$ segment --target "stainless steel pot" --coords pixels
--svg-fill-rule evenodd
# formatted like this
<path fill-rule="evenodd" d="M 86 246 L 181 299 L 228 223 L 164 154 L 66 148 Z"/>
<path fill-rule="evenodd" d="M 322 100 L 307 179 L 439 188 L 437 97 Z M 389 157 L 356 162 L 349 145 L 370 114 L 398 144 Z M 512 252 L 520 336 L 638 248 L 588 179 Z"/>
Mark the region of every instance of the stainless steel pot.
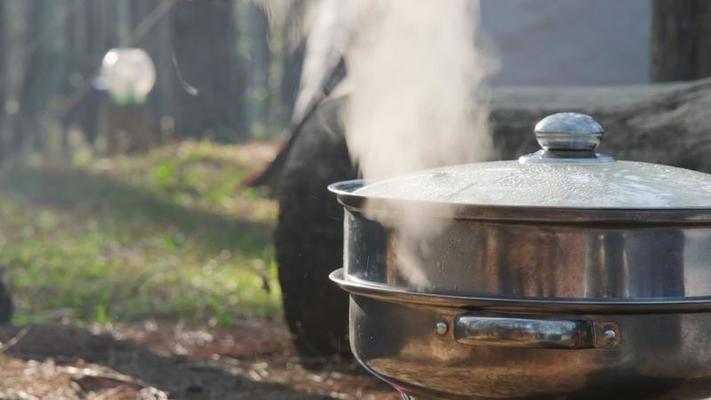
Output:
<path fill-rule="evenodd" d="M 481 163 L 436 169 L 365 185 L 362 181 L 341 182 L 330 186 L 346 209 L 344 267 L 330 277 L 351 294 L 350 337 L 353 352 L 365 367 L 409 397 L 446 399 L 615 398 L 703 398 L 711 396 L 711 314 L 711 175 L 655 164 L 620 161 L 594 152 L 604 131 L 590 116 L 563 112 L 543 119 L 534 129 L 542 150 L 514 161 Z M 420 228 L 413 233 L 402 230 L 415 221 Z"/>

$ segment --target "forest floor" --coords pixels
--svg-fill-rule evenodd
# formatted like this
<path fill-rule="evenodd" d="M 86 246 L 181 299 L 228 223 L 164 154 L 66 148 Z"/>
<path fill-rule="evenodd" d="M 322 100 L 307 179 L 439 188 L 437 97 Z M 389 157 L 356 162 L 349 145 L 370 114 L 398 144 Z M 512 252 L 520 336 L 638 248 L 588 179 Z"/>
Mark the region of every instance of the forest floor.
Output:
<path fill-rule="evenodd" d="M 40 156 L 0 168 L 0 271 L 16 302 L 13 326 L 0 328 L 0 399 L 139 399 L 397 399 L 392 390 L 365 373 L 351 361 L 298 359 L 290 345 L 289 336 L 281 320 L 280 297 L 270 237 L 278 208 L 265 192 L 240 187 L 241 180 L 273 157 L 274 146 L 257 143 L 227 147 L 207 142 L 183 142 L 160 147 L 144 155 L 98 158 L 78 151 L 71 162 L 52 161 Z"/>
<path fill-rule="evenodd" d="M 368 375 L 351 360 L 302 360 L 295 355 L 289 344 L 288 335 L 282 326 L 260 321 L 240 322 L 230 327 L 188 327 L 148 321 L 141 325 L 125 326 L 113 325 L 46 324 L 33 326 L 0 328 L 0 340 L 4 345 L 0 359 L 0 399 L 157 399 L 321 400 L 334 399 L 394 400 L 399 398 L 392 389 Z"/>

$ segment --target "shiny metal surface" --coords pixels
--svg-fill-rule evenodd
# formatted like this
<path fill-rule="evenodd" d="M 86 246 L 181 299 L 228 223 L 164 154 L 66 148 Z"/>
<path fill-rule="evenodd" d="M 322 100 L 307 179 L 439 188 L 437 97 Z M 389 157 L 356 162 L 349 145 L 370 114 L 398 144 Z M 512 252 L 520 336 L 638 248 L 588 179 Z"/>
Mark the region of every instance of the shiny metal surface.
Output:
<path fill-rule="evenodd" d="M 591 151 L 595 149 L 600 143 L 604 133 L 603 127 L 596 121 L 588 115 L 577 113 L 567 112 L 565 113 L 558 113 L 550 115 L 539 121 L 535 126 L 534 131 L 539 145 L 545 150 L 584 150 Z"/>
<path fill-rule="evenodd" d="M 435 331 L 438 335 L 442 336 L 446 334 L 448 331 L 449 327 L 448 323 L 441 321 L 436 323 L 435 327 Z"/>
<path fill-rule="evenodd" d="M 569 136 L 571 149 L 545 149 L 516 161 L 497 161 L 456 165 L 426 170 L 359 185 L 357 181 L 341 182 L 330 187 L 338 196 L 340 202 L 351 209 L 360 210 L 367 199 L 369 211 L 384 214 L 395 214 L 415 208 L 422 215 L 482 220 L 579 222 L 686 223 L 711 222 L 711 174 L 658 164 L 628 161 L 617 161 L 589 150 L 575 150 L 576 133 L 573 125 L 569 133 L 554 133 Z"/>
<path fill-rule="evenodd" d="M 535 129 L 543 150 L 519 162 L 456 167 L 392 180 L 363 195 L 361 181 L 340 182 L 329 187 L 345 207 L 344 268 L 331 274 L 331 279 L 350 293 L 350 342 L 355 356 L 371 372 L 393 385 L 408 399 L 701 399 L 711 397 L 711 274 L 711 207 L 706 207 L 708 175 L 649 164 L 619 162 L 594 154 L 603 130 L 591 117 L 558 113 L 540 122 Z M 523 206 L 530 192 L 521 189 L 513 201 L 509 193 L 527 181 L 532 171 L 549 178 L 534 189 L 536 201 L 549 206 Z M 439 227 L 424 232 L 397 230 L 391 222 L 415 217 L 419 227 Z M 633 209 L 624 206 L 646 195 L 653 200 Z M 549 181 L 567 185 L 559 191 L 545 189 Z M 498 193 L 495 197 L 476 196 L 483 187 Z M 670 176 L 682 177 L 683 185 L 668 184 Z M 588 198 L 596 200 L 598 207 L 587 207 Z M 380 221 L 365 218 L 366 209 Z"/>
<path fill-rule="evenodd" d="M 513 348 L 539 348 L 580 349 L 595 348 L 596 344 L 619 343 L 619 341 L 611 341 L 605 336 L 597 340 L 594 322 L 582 320 L 550 320 L 515 318 L 485 317 L 469 314 L 463 314 L 454 318 L 454 340 L 461 344 L 508 347 Z M 617 336 L 616 332 L 610 329 L 612 339 Z M 598 328 L 598 332 L 603 332 Z"/>
<path fill-rule="evenodd" d="M 537 123 L 534 129 L 536 139 L 543 150 L 518 158 L 520 163 L 554 163 L 577 164 L 607 163 L 616 161 L 612 157 L 594 152 L 601 142 L 604 130 L 600 124 L 587 114 L 569 113 L 557 113 L 546 117 Z"/>
<path fill-rule="evenodd" d="M 454 340 L 461 344 L 508 347 L 543 348 L 563 348 L 568 349 L 593 348 L 595 343 L 593 325 L 588 321 L 570 321 L 491 317 L 484 317 L 464 314 L 454 318 Z"/>
<path fill-rule="evenodd" d="M 362 180 L 351 180 L 332 184 L 327 188 L 338 197 L 338 201 L 348 210 L 357 212 L 364 210 L 367 201 L 376 209 L 386 209 L 395 215 L 402 209 L 420 208 L 422 216 L 478 220 L 478 221 L 559 222 L 566 224 L 586 223 L 631 224 L 681 224 L 686 225 L 711 223 L 711 208 L 677 208 L 655 209 L 615 208 L 572 208 L 550 207 L 530 207 L 495 205 L 465 204 L 446 204 L 424 201 L 381 198 L 373 198 L 356 192 L 365 185 Z"/>
<path fill-rule="evenodd" d="M 535 313 L 540 312 L 578 314 L 594 313 L 602 315 L 609 314 L 617 314 L 686 313 L 711 312 L 711 296 L 701 297 L 690 299 L 673 299 L 665 298 L 641 300 L 629 299 L 599 301 L 594 299 L 555 299 L 491 297 L 458 295 L 434 294 L 398 288 L 392 288 L 384 284 L 377 284 L 350 277 L 346 279 L 343 269 L 339 269 L 332 272 L 329 277 L 334 282 L 349 293 L 389 302 L 408 304 L 412 306 L 455 307 L 480 310 L 493 313 Z"/>
<path fill-rule="evenodd" d="M 711 329 L 711 313 L 586 315 L 547 313 L 523 314 L 492 313 L 448 307 L 416 306 L 386 302 L 354 294 L 350 307 L 351 329 L 351 348 L 356 356 L 370 371 L 416 399 L 702 399 L 711 396 L 711 337 L 707 334 Z M 463 344 L 456 341 L 454 332 L 439 336 L 432 328 L 437 321 L 446 321 L 451 324 L 463 313 L 484 318 L 587 321 L 601 326 L 611 323 L 618 327 L 623 337 L 616 346 L 577 349 L 525 348 Z"/>
<path fill-rule="evenodd" d="M 518 161 L 523 164 L 541 163 L 554 164 L 576 164 L 580 165 L 591 164 L 609 163 L 617 161 L 614 158 L 608 155 L 597 153 L 590 151 L 565 151 L 539 150 L 539 151 L 523 156 L 519 157 Z"/>
<path fill-rule="evenodd" d="M 351 293 L 351 346 L 355 355 L 368 369 L 414 399 L 700 399 L 711 396 L 711 304 L 711 223 L 574 223 L 454 219 L 439 235 L 406 239 L 426 241 L 406 248 L 420 249 L 415 258 L 429 283 L 425 288 L 411 284 L 403 270 L 400 241 L 405 239 L 390 229 L 352 209 L 346 209 L 344 274 L 334 273 L 332 278 Z M 455 338 L 456 318 L 462 314 L 475 317 L 563 321 L 587 321 L 595 327 L 595 348 L 560 349 L 461 344 Z M 438 333 L 436 327 L 443 322 L 449 327 L 444 334 Z"/>
<path fill-rule="evenodd" d="M 711 225 L 679 225 L 663 224 L 653 225 L 525 223 L 511 223 L 488 221 L 453 220 L 442 233 L 425 237 L 403 236 L 356 212 L 348 211 L 345 218 L 344 266 L 347 278 L 399 289 L 438 295 L 517 299 L 611 302 L 651 302 L 703 300 L 711 295 Z M 407 269 L 417 269 L 427 282 L 425 286 L 409 280 Z M 426 225 L 438 225 L 438 221 L 421 221 Z M 401 254 L 407 248 L 408 254 Z"/>

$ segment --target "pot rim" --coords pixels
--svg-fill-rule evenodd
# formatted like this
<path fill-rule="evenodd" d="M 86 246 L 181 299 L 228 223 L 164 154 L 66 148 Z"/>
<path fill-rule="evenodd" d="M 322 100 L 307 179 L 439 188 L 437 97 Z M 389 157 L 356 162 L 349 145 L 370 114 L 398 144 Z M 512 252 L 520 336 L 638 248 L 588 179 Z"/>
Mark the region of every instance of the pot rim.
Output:
<path fill-rule="evenodd" d="M 366 184 L 363 179 L 357 179 L 332 183 L 327 189 L 336 195 L 340 204 L 350 211 L 361 212 L 365 210 L 365 203 L 370 202 L 373 211 L 394 214 L 400 209 L 410 210 L 414 207 L 422 211 L 422 215 L 453 219 L 492 221 L 516 221 L 541 223 L 550 222 L 570 224 L 587 223 L 613 224 L 620 223 L 638 225 L 687 225 L 708 224 L 711 220 L 711 208 L 644 209 L 628 208 L 567 208 L 532 206 L 505 206 L 435 202 L 416 200 L 406 200 L 364 195 L 355 192 Z"/>
<path fill-rule="evenodd" d="M 594 300 L 566 298 L 545 299 L 541 298 L 522 297 L 469 296 L 421 292 L 371 282 L 349 276 L 340 268 L 329 274 L 329 279 L 351 294 L 372 298 L 392 303 L 454 308 L 461 308 L 500 312 L 557 313 L 590 314 L 640 314 L 663 313 L 690 313 L 711 311 L 711 296 L 676 298 L 648 298 L 636 300 L 626 299 Z"/>

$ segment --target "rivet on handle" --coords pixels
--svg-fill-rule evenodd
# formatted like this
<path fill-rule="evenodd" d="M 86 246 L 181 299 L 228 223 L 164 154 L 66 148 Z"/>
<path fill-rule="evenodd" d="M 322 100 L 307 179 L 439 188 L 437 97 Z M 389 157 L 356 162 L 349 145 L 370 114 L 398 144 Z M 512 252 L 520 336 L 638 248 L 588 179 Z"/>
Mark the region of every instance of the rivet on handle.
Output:
<path fill-rule="evenodd" d="M 435 328 L 436 335 L 443 336 L 448 332 L 449 328 L 447 323 L 443 321 L 440 321 L 436 323 Z"/>

